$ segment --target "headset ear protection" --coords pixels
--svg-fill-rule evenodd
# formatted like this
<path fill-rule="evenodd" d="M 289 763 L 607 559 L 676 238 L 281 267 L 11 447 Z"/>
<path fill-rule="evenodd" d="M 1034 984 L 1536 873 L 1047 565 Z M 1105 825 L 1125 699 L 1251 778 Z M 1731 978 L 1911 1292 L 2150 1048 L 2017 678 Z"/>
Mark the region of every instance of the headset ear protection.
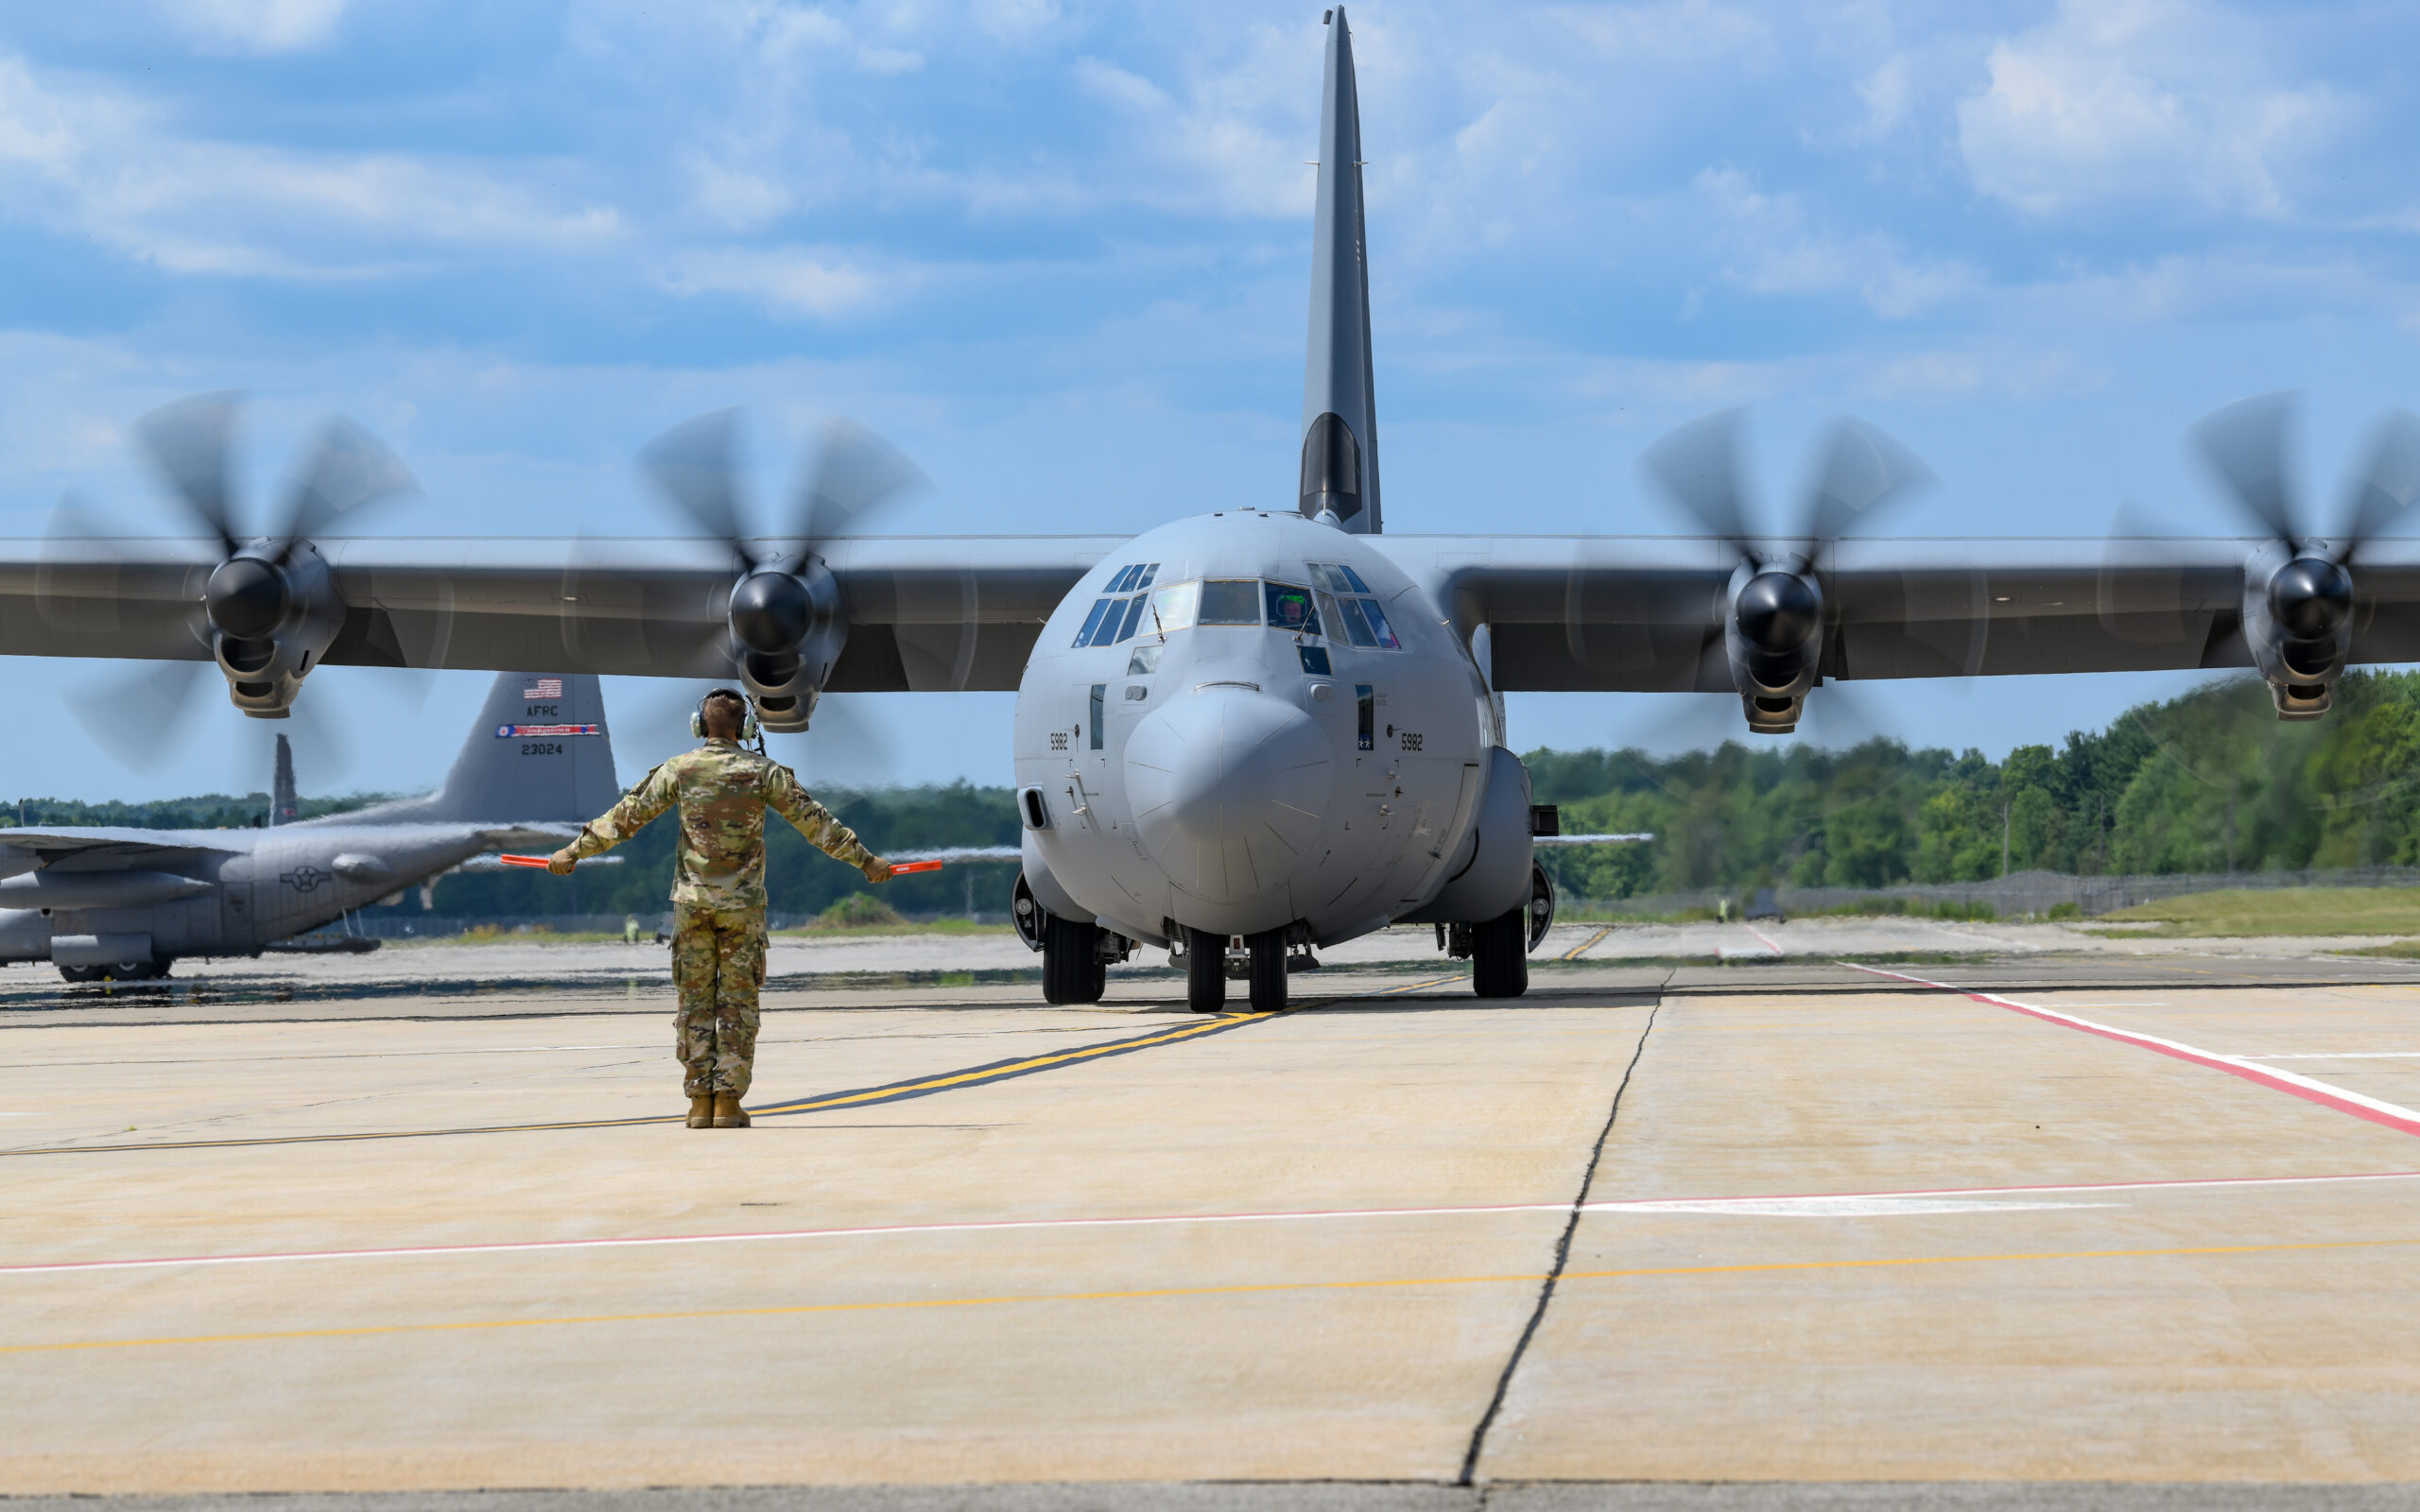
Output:
<path fill-rule="evenodd" d="M 741 702 L 744 712 L 743 720 L 737 738 L 743 742 L 757 739 L 759 732 L 759 724 L 752 701 L 735 690 L 717 687 L 704 695 L 689 716 L 689 729 L 693 737 L 702 738 L 706 736 L 704 707 L 708 700 L 719 696 L 736 698 Z"/>

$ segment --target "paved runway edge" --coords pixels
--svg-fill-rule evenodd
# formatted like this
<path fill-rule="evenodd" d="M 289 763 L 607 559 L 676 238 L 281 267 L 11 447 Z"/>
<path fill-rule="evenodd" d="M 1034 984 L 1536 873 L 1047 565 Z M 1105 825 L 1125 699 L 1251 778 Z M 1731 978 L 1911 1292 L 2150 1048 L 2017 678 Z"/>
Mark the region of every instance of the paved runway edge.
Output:
<path fill-rule="evenodd" d="M 1805 1508 L 1867 1512 L 2406 1512 L 2420 1507 L 2420 1483 L 2321 1484 L 1988 1482 L 1916 1483 L 1767 1482 L 1738 1483 L 1568 1482 L 1450 1486 L 1432 1483 L 1302 1482 L 1051 1483 L 698 1487 L 629 1490 L 511 1490 L 125 1496 L 0 1496 L 5 1512 L 1773 1512 Z"/>

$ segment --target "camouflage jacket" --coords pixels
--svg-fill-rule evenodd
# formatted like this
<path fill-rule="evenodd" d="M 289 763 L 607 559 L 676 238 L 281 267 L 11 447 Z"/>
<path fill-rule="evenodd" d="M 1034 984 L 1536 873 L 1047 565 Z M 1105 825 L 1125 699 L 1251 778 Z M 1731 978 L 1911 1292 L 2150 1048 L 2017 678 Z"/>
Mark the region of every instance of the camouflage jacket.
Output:
<path fill-rule="evenodd" d="M 585 825 L 572 849 L 581 857 L 609 850 L 678 804 L 680 834 L 672 901 L 761 909 L 766 905 L 764 824 L 767 808 L 778 813 L 816 846 L 840 861 L 862 868 L 873 856 L 843 824 L 806 793 L 790 769 L 732 741 L 718 739 L 661 764 L 605 816 Z"/>

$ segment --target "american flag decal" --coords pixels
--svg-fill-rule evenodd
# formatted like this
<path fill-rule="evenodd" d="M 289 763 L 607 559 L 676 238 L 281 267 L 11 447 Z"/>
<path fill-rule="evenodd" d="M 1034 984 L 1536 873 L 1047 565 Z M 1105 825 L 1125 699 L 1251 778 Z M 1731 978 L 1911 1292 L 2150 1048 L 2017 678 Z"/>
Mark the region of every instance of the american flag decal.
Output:
<path fill-rule="evenodd" d="M 563 696 L 563 683 L 561 678 L 543 678 L 536 680 L 535 684 L 526 689 L 522 696 L 526 699 L 559 698 Z"/>
<path fill-rule="evenodd" d="M 497 726 L 496 738 L 594 736 L 602 735 L 601 726 L 596 724 L 567 724 L 518 725 L 508 724 Z"/>

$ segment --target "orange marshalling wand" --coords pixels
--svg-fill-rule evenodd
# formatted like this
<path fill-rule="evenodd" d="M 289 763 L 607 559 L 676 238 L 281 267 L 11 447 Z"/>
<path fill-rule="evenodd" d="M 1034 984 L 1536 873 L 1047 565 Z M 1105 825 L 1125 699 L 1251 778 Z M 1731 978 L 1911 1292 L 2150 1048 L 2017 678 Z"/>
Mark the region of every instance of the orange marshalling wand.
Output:
<path fill-rule="evenodd" d="M 548 867 L 549 861 L 547 857 L 504 853 L 497 858 L 505 866 L 542 868 Z M 944 863 L 938 859 L 897 864 L 891 868 L 894 875 L 942 870 Z"/>

